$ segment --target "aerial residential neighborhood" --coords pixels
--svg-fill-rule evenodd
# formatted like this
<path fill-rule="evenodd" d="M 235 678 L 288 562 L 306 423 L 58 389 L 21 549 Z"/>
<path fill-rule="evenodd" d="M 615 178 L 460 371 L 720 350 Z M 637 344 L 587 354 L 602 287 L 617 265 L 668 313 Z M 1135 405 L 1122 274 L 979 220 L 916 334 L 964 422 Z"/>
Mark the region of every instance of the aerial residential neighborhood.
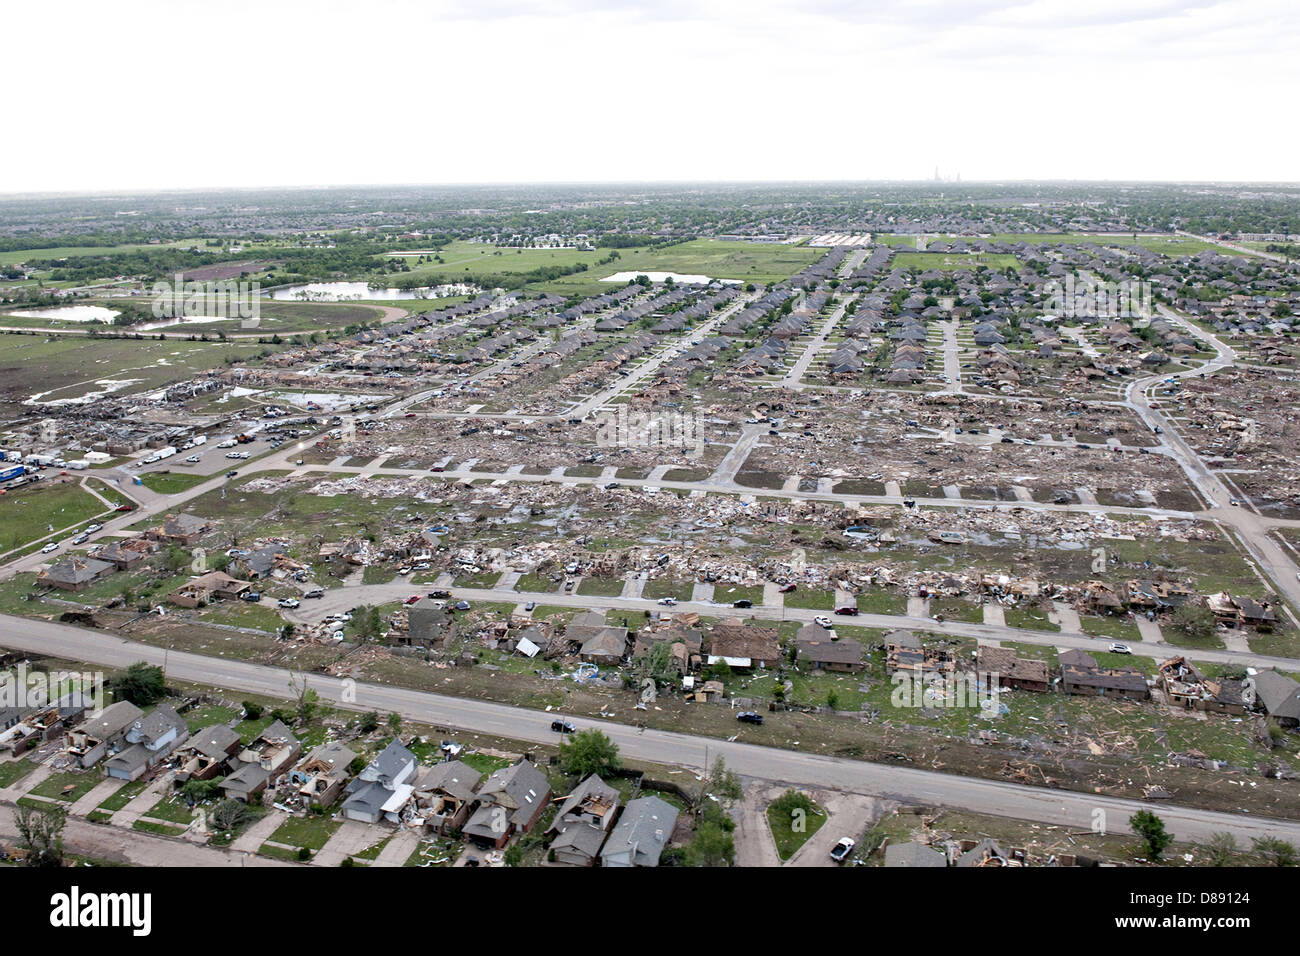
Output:
<path fill-rule="evenodd" d="M 1244 76 L 1284 93 L 1297 18 L 1284 4 L 1146 3 L 1093 16 L 1062 4 L 689 5 L 388 3 L 369 10 L 273 2 L 246 28 L 257 49 L 160 85 L 149 104 L 197 132 L 184 148 L 145 142 L 141 89 L 80 65 L 104 43 L 143 62 L 211 25 L 186 4 L 157 17 L 135 0 L 132 29 L 74 2 L 63 57 L 102 133 L 56 122 L 10 150 L 0 194 L 0 868 L 59 926 L 106 926 L 113 887 L 145 888 L 164 922 L 200 901 L 166 872 L 236 867 L 288 913 L 320 908 L 310 882 L 337 868 L 458 901 L 473 879 L 536 879 L 553 900 L 610 868 L 609 885 L 700 879 L 703 871 L 822 869 L 821 879 L 924 889 L 965 874 L 898 875 L 897 869 L 1038 868 L 1044 929 L 1072 879 L 1089 881 L 1087 927 L 1249 928 L 1282 911 L 1256 888 L 1300 856 L 1300 194 L 1284 162 L 1295 135 L 1268 107 L 1205 77 Z M 1197 139 L 1125 120 L 1137 89 L 1167 104 L 1194 91 L 1225 125 Z M 224 104 L 258 123 L 258 143 L 218 138 L 199 102 L 219 80 Z M 974 910 L 1006 897 L 990 882 L 957 893 Z M 1053 130 L 1128 129 L 1127 146 Z M 32 36 L 51 14 L 24 10 L 12 26 Z M 8 71 L 41 69 L 38 53 L 19 49 Z"/>

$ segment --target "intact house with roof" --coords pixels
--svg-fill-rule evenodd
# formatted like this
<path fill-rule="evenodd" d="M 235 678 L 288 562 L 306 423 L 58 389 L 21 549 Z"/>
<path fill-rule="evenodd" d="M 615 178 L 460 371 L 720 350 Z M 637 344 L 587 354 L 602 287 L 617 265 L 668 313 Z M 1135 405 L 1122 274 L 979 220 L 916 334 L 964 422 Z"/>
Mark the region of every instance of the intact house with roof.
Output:
<path fill-rule="evenodd" d="M 168 757 L 176 747 L 189 737 L 188 725 L 169 704 L 159 704 L 153 711 L 136 719 L 124 732 L 124 748 L 108 759 L 105 766 L 109 777 L 130 781 L 136 780 Z"/>
<path fill-rule="evenodd" d="M 64 558 L 39 573 L 36 580 L 37 584 L 72 591 L 82 590 L 116 570 L 115 564 L 94 558 L 74 556 Z"/>
<path fill-rule="evenodd" d="M 713 626 L 710 632 L 706 661 L 709 666 L 723 661 L 734 669 L 747 669 L 755 667 L 774 667 L 779 663 L 781 654 L 777 629 L 751 624 L 745 624 L 735 618 Z"/>
<path fill-rule="evenodd" d="M 996 648 L 982 645 L 977 649 L 976 666 L 977 679 L 980 686 L 991 688 L 996 684 L 1000 688 L 1019 689 L 1045 693 L 1050 687 L 1050 675 L 1048 665 L 1045 661 L 1018 657 L 1011 648 Z"/>
<path fill-rule="evenodd" d="M 551 788 L 545 775 L 525 758 L 514 765 L 496 770 L 478 790 L 478 805 L 462 830 L 477 846 L 503 848 L 515 833 L 528 833 L 537 822 L 550 800 Z"/>
<path fill-rule="evenodd" d="M 246 747 L 237 756 L 239 767 L 221 783 L 221 789 L 227 798 L 248 802 L 258 796 L 270 786 L 274 786 L 289 769 L 301 752 L 301 743 L 283 722 L 276 720 L 270 724 Z"/>
<path fill-rule="evenodd" d="M 554 820 L 548 832 L 556 834 L 550 845 L 550 850 L 556 863 L 577 866 L 591 866 L 595 864 L 621 802 L 619 791 L 607 784 L 595 773 L 582 781 L 574 791 L 563 798 Z"/>
<path fill-rule="evenodd" d="M 175 753 L 173 760 L 175 766 L 174 783 L 178 789 L 191 779 L 208 780 L 226 771 L 230 761 L 242 748 L 242 742 L 238 734 L 226 724 L 216 724 L 195 732 Z"/>
<path fill-rule="evenodd" d="M 338 799 L 349 779 L 350 765 L 357 756 L 354 751 L 341 742 L 333 741 L 318 747 L 289 771 L 288 782 L 297 788 L 297 796 L 305 804 L 312 807 L 329 807 Z"/>
<path fill-rule="evenodd" d="M 346 819 L 373 824 L 383 819 L 396 823 L 401 822 L 401 814 L 414 792 L 414 778 L 419 766 L 418 758 L 395 738 L 378 754 L 346 788 L 347 796 L 341 808 Z"/>
<path fill-rule="evenodd" d="M 1295 727 L 1300 725 L 1300 683 L 1274 670 L 1263 670 L 1247 678 L 1246 685 L 1253 690 L 1257 706 L 1282 726 Z"/>
<path fill-rule="evenodd" d="M 861 644 L 855 640 L 838 638 L 833 630 L 826 629 L 815 623 L 810 623 L 801 628 L 796 634 L 796 658 L 799 663 L 815 670 L 855 673 L 861 671 L 865 666 Z"/>
<path fill-rule="evenodd" d="M 1103 667 L 1088 653 L 1076 649 L 1059 653 L 1058 659 L 1062 673 L 1062 689 L 1067 693 L 1079 695 L 1111 696 L 1144 701 L 1149 695 L 1149 688 L 1142 672 L 1130 667 Z"/>
<path fill-rule="evenodd" d="M 610 867 L 657 866 L 663 851 L 671 839 L 677 822 L 678 810 L 657 796 L 651 795 L 630 800 L 601 851 L 601 866 Z"/>
<path fill-rule="evenodd" d="M 477 789 L 485 774 L 459 760 L 448 760 L 427 769 L 419 778 L 415 786 L 412 801 L 414 808 L 412 823 L 421 823 L 426 832 L 445 836 L 464 827 L 477 796 Z"/>
<path fill-rule="evenodd" d="M 447 612 L 444 607 L 425 597 L 408 609 L 407 615 L 408 625 L 406 631 L 395 630 L 391 633 L 395 644 L 422 648 L 427 650 L 442 648 L 455 639 L 458 630 L 455 616 Z"/>
<path fill-rule="evenodd" d="M 589 611 L 576 616 L 565 628 L 565 640 L 574 648 L 583 662 L 613 666 L 620 663 L 627 654 L 627 628 L 606 624 L 604 611 Z"/>
<path fill-rule="evenodd" d="M 97 716 L 89 718 L 66 734 L 65 739 L 67 753 L 77 767 L 84 769 L 92 766 L 111 752 L 120 749 L 125 740 L 126 732 L 143 713 L 140 708 L 128 701 L 121 701 L 108 706 Z"/>

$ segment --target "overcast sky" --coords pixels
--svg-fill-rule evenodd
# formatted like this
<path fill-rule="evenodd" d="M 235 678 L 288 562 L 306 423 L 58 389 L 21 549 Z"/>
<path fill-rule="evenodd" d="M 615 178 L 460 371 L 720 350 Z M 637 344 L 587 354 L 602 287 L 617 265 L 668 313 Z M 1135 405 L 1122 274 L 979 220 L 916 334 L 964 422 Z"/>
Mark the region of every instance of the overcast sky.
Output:
<path fill-rule="evenodd" d="M 641 0 L 223 0 L 65 1 L 6 6 L 0 75 L 7 90 L 0 192 L 224 186 L 522 181 L 919 179 L 960 174 L 963 179 L 1300 180 L 1300 127 L 1294 116 L 1300 36 L 1297 0 Z"/>

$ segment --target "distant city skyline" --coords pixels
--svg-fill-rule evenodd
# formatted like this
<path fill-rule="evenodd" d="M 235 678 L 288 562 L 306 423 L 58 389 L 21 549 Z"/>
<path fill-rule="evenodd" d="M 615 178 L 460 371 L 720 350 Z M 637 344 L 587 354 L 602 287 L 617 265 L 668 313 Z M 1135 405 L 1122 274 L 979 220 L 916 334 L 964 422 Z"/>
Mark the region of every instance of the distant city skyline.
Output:
<path fill-rule="evenodd" d="M 924 180 L 930 167 L 964 182 L 1029 180 L 1288 182 L 1300 176 L 1294 159 L 1300 133 L 1275 106 L 1296 83 L 1297 10 L 1288 0 L 1104 0 L 1086 5 L 1049 0 L 1004 5 L 992 0 L 810 0 L 712 0 L 639 5 L 601 0 L 375 0 L 363 9 L 293 0 L 271 4 L 147 0 L 122 8 L 74 0 L 57 8 L 27 5 L 5 12 L 10 42 L 0 72 L 12 94 L 9 147 L 0 162 L 0 192 L 82 192 L 323 184 Z"/>

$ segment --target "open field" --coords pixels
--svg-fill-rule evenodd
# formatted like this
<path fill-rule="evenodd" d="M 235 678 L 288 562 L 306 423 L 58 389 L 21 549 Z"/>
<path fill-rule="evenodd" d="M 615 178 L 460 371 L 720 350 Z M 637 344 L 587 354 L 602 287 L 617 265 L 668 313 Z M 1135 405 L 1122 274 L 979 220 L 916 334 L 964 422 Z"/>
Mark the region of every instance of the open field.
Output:
<path fill-rule="evenodd" d="M 131 393 L 157 388 L 230 362 L 247 362 L 276 350 L 274 345 L 242 342 L 216 343 L 147 339 L 90 339 L 79 337 L 48 339 L 35 335 L 0 332 L 0 409 L 9 404 L 11 415 L 22 402 L 38 396 L 44 401 L 73 401 L 94 395 Z"/>

